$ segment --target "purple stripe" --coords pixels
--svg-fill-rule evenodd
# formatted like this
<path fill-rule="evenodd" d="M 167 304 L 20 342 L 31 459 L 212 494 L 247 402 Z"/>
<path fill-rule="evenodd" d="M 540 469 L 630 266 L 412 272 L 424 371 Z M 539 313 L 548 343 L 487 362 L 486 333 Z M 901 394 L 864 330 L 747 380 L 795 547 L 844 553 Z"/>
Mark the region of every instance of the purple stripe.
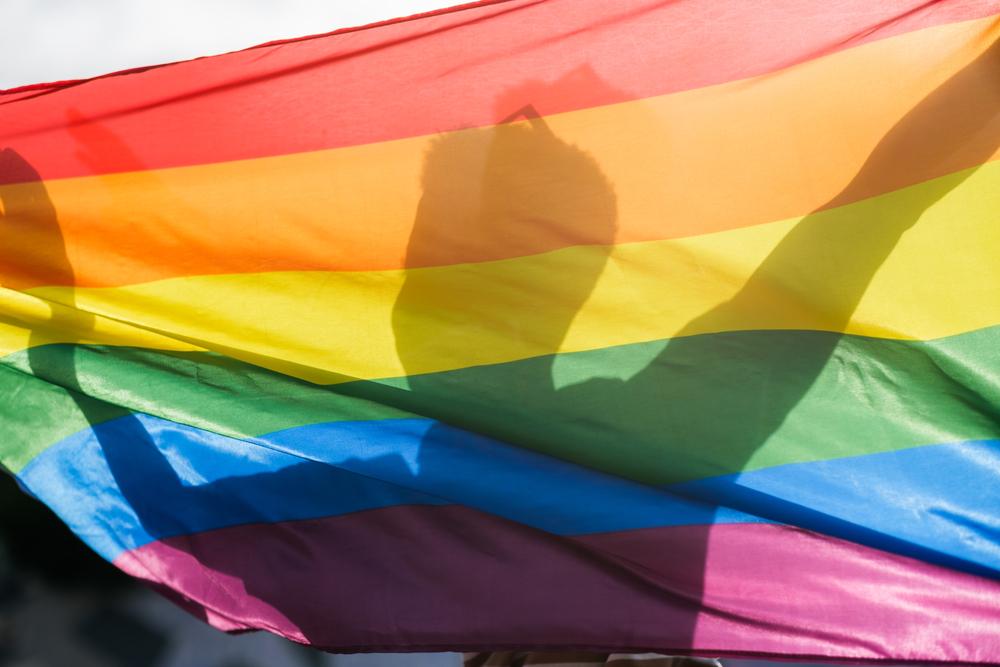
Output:
<path fill-rule="evenodd" d="M 325 519 L 234 527 L 162 540 L 125 553 L 115 563 L 126 572 L 176 591 L 182 603 L 223 630 L 265 629 L 330 650 L 460 650 L 505 648 L 647 650 L 724 655 L 779 655 L 784 657 L 935 662 L 1000 662 L 1000 583 L 789 527 L 761 524 L 666 527 L 567 538 L 551 535 L 462 507 L 402 506 Z"/>

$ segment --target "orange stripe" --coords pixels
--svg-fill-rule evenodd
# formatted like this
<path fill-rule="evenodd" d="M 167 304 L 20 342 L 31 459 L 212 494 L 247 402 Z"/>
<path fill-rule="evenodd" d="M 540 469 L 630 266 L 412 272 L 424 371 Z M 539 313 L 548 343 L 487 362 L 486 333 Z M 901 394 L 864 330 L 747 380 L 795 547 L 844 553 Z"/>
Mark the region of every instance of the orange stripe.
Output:
<path fill-rule="evenodd" d="M 0 282 L 18 289 L 42 285 L 114 286 L 187 275 L 295 270 L 377 270 L 501 259 L 583 244 L 661 240 L 754 225 L 848 203 L 978 164 L 1000 154 L 1000 123 L 980 123 L 1000 109 L 1000 93 L 994 83 L 999 62 L 996 47 L 984 54 L 1000 33 L 1000 22 L 991 19 L 938 27 L 862 46 L 761 78 L 660 97 L 443 135 L 239 162 L 53 181 L 0 187 L 6 214 L 0 247 L 5 247 Z M 889 129 L 938 86 L 958 73 L 924 133 L 907 132 L 907 144 L 892 152 L 905 157 L 866 171 L 865 178 L 840 193 Z M 407 247 L 417 224 L 420 244 Z"/>

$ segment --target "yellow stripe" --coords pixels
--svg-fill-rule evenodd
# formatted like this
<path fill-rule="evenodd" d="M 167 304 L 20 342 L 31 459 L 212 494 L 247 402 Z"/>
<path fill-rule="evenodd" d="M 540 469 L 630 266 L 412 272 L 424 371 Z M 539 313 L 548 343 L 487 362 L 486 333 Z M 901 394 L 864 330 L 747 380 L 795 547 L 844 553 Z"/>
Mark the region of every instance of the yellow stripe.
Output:
<path fill-rule="evenodd" d="M 188 351 L 201 349 L 196 346 L 126 323 L 116 321 L 106 317 L 93 315 L 72 305 L 72 296 L 61 295 L 62 303 L 51 302 L 37 296 L 0 288 L 0 356 L 33 346 L 55 343 L 78 343 L 102 345 L 127 345 L 165 350 Z"/>
<path fill-rule="evenodd" d="M 518 259 L 432 268 L 375 272 L 291 272 L 179 278 L 120 288 L 38 288 L 30 293 L 113 318 L 313 381 L 325 382 L 421 373 L 691 334 L 748 329 L 814 329 L 902 339 L 935 338 L 1000 324 L 1000 161 L 979 168 L 802 218 L 685 239 L 596 247 L 576 247 Z M 115 342 L 142 345 L 130 334 Z"/>
<path fill-rule="evenodd" d="M 801 215 L 824 205 L 852 178 L 890 127 L 938 86 L 977 57 L 1000 35 L 1000 22 L 990 19 L 932 28 L 869 44 L 763 77 L 659 97 L 546 117 L 544 132 L 530 122 L 311 153 L 211 165 L 51 181 L 45 184 L 59 221 L 45 219 L 44 209 L 6 239 L 7 251 L 0 254 L 0 283 L 18 288 L 60 284 L 115 286 L 180 276 L 282 270 L 370 270 L 508 258 L 588 242 L 637 242 L 707 233 Z M 975 108 L 996 109 L 998 90 L 984 83 L 966 86 L 936 112 L 937 125 L 915 141 L 942 146 L 933 160 L 900 160 L 883 165 L 850 195 L 860 199 L 981 163 L 997 153 L 988 133 L 969 143 L 961 120 Z M 439 240 L 420 248 L 408 247 L 422 197 L 426 206 L 434 205 Z M 587 193 L 616 210 L 617 230 L 607 218 L 586 213 L 599 205 L 580 195 L 601 176 L 614 195 Z M 22 185 L 0 188 L 3 201 L 42 202 Z M 519 224 L 521 211 L 513 200 L 528 201 L 528 214 L 546 218 L 546 227 Z M 503 233 L 467 232 L 473 222 Z M 65 259 L 44 254 L 65 244 Z M 574 208 L 571 193 L 584 201 Z"/>

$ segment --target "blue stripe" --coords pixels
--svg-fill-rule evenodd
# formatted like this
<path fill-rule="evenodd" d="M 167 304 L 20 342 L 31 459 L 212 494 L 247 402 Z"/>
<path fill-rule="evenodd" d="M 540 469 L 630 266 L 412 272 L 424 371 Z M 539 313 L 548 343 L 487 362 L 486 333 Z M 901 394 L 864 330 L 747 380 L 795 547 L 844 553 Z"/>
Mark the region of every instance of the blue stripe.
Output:
<path fill-rule="evenodd" d="M 627 481 L 425 419 L 408 419 L 330 423 L 291 428 L 245 442 L 150 416 L 136 415 L 113 420 L 76 434 L 49 448 L 23 469 L 18 478 L 99 553 L 111 560 L 122 552 L 161 538 L 241 524 L 315 518 L 403 504 L 461 504 L 557 534 L 578 534 L 663 526 L 760 521 L 746 514 L 678 497 L 670 492 Z"/>
<path fill-rule="evenodd" d="M 557 534 L 578 534 L 678 525 L 772 521 L 786 523 L 957 568 L 997 577 L 1000 561 L 1000 440 L 954 443 L 826 461 L 792 464 L 654 489 L 424 419 L 341 422 L 296 427 L 244 442 L 149 416 L 129 416 L 78 433 L 44 452 L 22 471 L 19 481 L 60 515 L 93 548 L 108 558 L 157 539 L 240 524 L 324 517 L 402 504 L 461 504 Z"/>
<path fill-rule="evenodd" d="M 830 460 L 788 464 L 760 470 L 682 483 L 668 487 L 678 493 L 707 502 L 725 504 L 778 522 L 787 523 L 881 549 L 996 578 L 1000 572 L 1000 439 L 923 446 L 909 449 Z"/>

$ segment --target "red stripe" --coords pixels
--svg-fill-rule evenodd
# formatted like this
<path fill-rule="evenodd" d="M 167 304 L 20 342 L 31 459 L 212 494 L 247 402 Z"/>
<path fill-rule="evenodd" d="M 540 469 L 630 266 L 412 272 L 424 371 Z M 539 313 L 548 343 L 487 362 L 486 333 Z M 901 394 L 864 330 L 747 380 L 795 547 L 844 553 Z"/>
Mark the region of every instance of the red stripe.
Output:
<path fill-rule="evenodd" d="M 934 25 L 982 17 L 1000 11 L 1000 0 L 957 0 L 953 2 L 841 0 L 835 3 L 788 0 L 759 4 L 736 0 L 621 0 L 508 0 L 357 30 L 289 42 L 34 91 L 23 90 L 0 98 L 0 147 L 13 147 L 45 178 L 63 177 L 216 162 L 329 148 L 493 124 L 520 113 L 547 114 L 657 95 L 761 74 L 862 43 Z M 128 150 L 80 151 L 80 142 L 94 122 L 115 136 Z"/>
<path fill-rule="evenodd" d="M 792 528 L 763 524 L 671 527 L 569 538 L 558 537 L 460 507 L 397 507 L 320 520 L 235 527 L 156 542 L 127 553 L 116 562 L 126 572 L 174 589 L 184 603 L 224 630 L 263 628 L 331 650 L 599 649 L 861 660 L 1000 662 L 1000 583 Z"/>

